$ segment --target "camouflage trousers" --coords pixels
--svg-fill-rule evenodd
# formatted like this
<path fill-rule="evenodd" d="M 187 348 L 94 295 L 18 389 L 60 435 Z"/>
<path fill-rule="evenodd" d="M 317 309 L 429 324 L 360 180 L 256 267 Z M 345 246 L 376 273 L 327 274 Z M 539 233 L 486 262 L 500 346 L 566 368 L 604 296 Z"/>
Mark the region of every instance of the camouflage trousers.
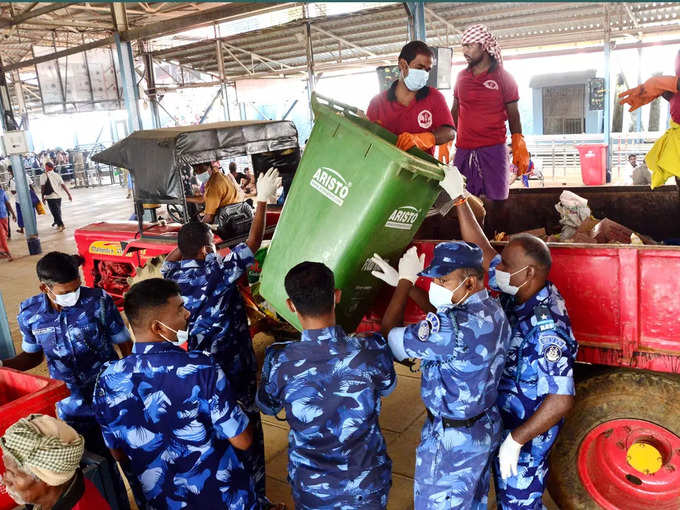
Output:
<path fill-rule="evenodd" d="M 497 506 L 499 510 L 541 510 L 545 508 L 542 501 L 548 470 L 548 455 L 537 457 L 525 452 L 521 452 L 518 463 L 518 475 L 502 480 L 500 476 L 497 457 L 494 464 L 494 478 L 496 490 Z"/>
<path fill-rule="evenodd" d="M 494 405 L 482 417 L 469 427 L 452 427 L 444 428 L 441 418 L 426 421 L 421 433 L 421 441 L 416 451 L 416 461 L 414 491 L 415 510 L 442 510 L 446 509 L 477 510 L 486 510 L 492 462 L 500 443 L 502 426 L 498 410 Z"/>

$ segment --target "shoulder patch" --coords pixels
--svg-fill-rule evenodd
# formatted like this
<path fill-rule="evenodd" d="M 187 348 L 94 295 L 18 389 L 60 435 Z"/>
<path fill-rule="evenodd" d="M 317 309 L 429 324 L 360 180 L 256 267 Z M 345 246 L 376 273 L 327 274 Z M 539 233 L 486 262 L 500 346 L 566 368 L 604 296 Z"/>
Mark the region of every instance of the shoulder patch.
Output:
<path fill-rule="evenodd" d="M 556 344 L 551 344 L 544 350 L 544 356 L 547 361 L 551 363 L 558 362 L 562 355 L 562 349 Z"/>
<path fill-rule="evenodd" d="M 441 326 L 441 322 L 439 318 L 436 313 L 429 312 L 427 315 L 425 320 L 429 323 L 430 327 L 430 333 L 439 333 Z"/>
<path fill-rule="evenodd" d="M 422 320 L 418 326 L 417 335 L 418 339 L 423 342 L 428 339 L 431 331 L 431 327 L 429 322 L 426 320 Z"/>

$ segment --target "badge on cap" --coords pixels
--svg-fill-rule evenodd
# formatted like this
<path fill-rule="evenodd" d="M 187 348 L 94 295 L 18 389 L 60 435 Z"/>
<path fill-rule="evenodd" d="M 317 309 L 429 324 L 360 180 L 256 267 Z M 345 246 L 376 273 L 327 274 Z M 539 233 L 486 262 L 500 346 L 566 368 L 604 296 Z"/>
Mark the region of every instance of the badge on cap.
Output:
<path fill-rule="evenodd" d="M 550 344 L 544 352 L 545 359 L 549 362 L 553 363 L 558 361 L 561 357 L 562 353 L 561 347 L 556 344 Z"/>
<path fill-rule="evenodd" d="M 435 313 L 431 312 L 430 311 L 427 315 L 425 320 L 429 323 L 430 327 L 430 333 L 438 333 L 441 325 L 439 317 Z"/>
<path fill-rule="evenodd" d="M 429 337 L 431 328 L 430 324 L 426 319 L 420 322 L 417 333 L 418 339 L 424 343 Z"/>

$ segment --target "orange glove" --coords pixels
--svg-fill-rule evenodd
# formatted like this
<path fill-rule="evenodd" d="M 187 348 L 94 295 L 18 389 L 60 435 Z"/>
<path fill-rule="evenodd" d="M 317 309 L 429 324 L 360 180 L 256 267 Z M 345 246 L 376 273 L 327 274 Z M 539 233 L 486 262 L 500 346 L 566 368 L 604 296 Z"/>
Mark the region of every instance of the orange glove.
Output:
<path fill-rule="evenodd" d="M 530 162 L 530 158 L 522 133 L 516 133 L 512 135 L 512 144 L 513 164 L 518 168 L 518 177 L 528 172 Z"/>
<path fill-rule="evenodd" d="M 433 147 L 436 142 L 434 134 L 430 132 L 426 132 L 414 134 L 412 133 L 404 132 L 399 135 L 396 146 L 402 150 L 406 151 L 415 146 L 423 150 L 427 150 Z"/>
<path fill-rule="evenodd" d="M 446 143 L 438 145 L 438 154 L 437 158 L 441 163 L 448 164 L 452 163 L 451 153 L 451 149 L 454 141 L 451 141 Z"/>
<path fill-rule="evenodd" d="M 619 94 L 620 104 L 629 104 L 631 112 L 651 102 L 666 92 L 678 93 L 678 77 L 674 76 L 659 76 L 651 78 L 642 84 Z"/>

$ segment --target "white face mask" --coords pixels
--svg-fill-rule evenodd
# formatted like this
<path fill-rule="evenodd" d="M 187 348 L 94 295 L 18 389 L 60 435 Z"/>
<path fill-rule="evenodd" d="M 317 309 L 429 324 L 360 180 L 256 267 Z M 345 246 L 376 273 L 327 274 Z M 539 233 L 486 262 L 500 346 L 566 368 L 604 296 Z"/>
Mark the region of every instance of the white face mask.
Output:
<path fill-rule="evenodd" d="M 510 284 L 511 277 L 523 271 L 530 266 L 525 266 L 525 267 L 511 274 L 507 272 L 496 269 L 496 283 L 501 292 L 511 295 L 516 295 L 520 288 L 525 285 L 529 281 L 527 280 L 519 286 L 514 286 Z"/>
<path fill-rule="evenodd" d="M 175 330 L 171 328 L 159 320 L 158 322 L 162 325 L 171 331 L 175 332 L 177 340 L 175 341 L 167 339 L 164 335 L 160 335 L 167 341 L 171 343 L 176 346 L 180 346 L 187 342 L 189 337 L 189 334 L 187 330 Z"/>
<path fill-rule="evenodd" d="M 464 284 L 467 279 L 466 277 L 453 291 L 445 287 L 439 285 L 434 282 L 431 282 L 428 294 L 429 301 L 434 307 L 439 308 L 447 306 L 458 306 L 467 298 L 468 294 L 467 292 L 464 297 L 456 303 L 452 303 L 453 296 L 458 289 Z"/>
<path fill-rule="evenodd" d="M 199 183 L 204 184 L 209 180 L 210 176 L 209 172 L 207 171 L 200 174 L 196 174 L 196 177 Z"/>
<path fill-rule="evenodd" d="M 79 299 L 80 293 L 80 287 L 72 292 L 64 294 L 58 295 L 54 294 L 48 287 L 48 292 L 52 295 L 54 303 L 62 307 L 70 307 L 75 306 Z"/>
<path fill-rule="evenodd" d="M 414 92 L 419 90 L 426 86 L 429 76 L 429 72 L 421 69 L 417 69 L 409 68 L 408 73 L 404 78 L 404 83 L 409 90 Z"/>

